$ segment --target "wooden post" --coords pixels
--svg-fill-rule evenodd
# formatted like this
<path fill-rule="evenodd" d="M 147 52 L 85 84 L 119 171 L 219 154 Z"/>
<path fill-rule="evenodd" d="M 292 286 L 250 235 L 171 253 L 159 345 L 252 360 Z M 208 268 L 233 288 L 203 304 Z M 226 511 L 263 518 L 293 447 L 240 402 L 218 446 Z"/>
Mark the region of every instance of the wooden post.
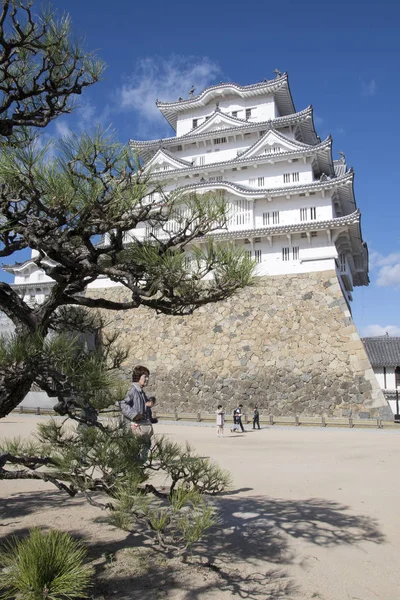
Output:
<path fill-rule="evenodd" d="M 19 407 L 19 412 L 22 413 L 24 412 L 24 407 L 22 406 Z"/>
<path fill-rule="evenodd" d="M 299 417 L 297 414 L 295 417 L 295 422 L 296 426 L 299 426 L 300 424 Z"/>
<path fill-rule="evenodd" d="M 178 421 L 179 419 L 177 411 L 175 410 L 174 412 L 175 420 Z"/>
<path fill-rule="evenodd" d="M 201 412 L 198 412 L 197 415 L 197 421 L 200 422 L 201 422 Z"/>
<path fill-rule="evenodd" d="M 321 419 L 321 423 L 322 427 L 326 427 L 326 421 L 325 416 L 322 416 Z"/>
<path fill-rule="evenodd" d="M 353 426 L 353 418 L 351 417 L 349 417 L 349 427 L 352 428 L 353 428 L 354 424 Z"/>
<path fill-rule="evenodd" d="M 39 415 L 41 414 L 41 410 L 40 407 L 37 407 L 37 409 L 36 414 Z"/>
<path fill-rule="evenodd" d="M 274 419 L 273 415 L 270 415 L 269 417 L 269 421 L 270 425 L 274 425 Z"/>

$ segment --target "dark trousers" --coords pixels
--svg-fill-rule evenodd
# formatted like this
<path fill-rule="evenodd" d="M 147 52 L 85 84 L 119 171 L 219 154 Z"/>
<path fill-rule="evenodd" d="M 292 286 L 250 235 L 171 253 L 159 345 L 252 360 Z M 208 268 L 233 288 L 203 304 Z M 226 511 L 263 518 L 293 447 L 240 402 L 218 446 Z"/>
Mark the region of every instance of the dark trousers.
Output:
<path fill-rule="evenodd" d="M 239 425 L 242 432 L 244 432 L 244 428 L 243 426 L 241 417 L 236 417 L 236 421 L 237 425 Z"/>
<path fill-rule="evenodd" d="M 257 424 L 258 429 L 260 429 L 259 416 L 253 418 L 253 429 L 255 429 Z"/>

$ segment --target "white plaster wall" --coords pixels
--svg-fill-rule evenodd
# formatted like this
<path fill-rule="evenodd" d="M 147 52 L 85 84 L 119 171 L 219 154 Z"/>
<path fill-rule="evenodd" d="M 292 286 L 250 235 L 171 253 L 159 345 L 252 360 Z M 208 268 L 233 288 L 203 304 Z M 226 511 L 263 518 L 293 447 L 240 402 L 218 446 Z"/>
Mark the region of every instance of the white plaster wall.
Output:
<path fill-rule="evenodd" d="M 266 95 L 257 97 L 257 99 L 251 98 L 242 98 L 236 95 L 232 95 L 224 97 L 219 96 L 210 100 L 208 104 L 202 107 L 191 109 L 182 113 L 178 113 L 178 117 L 176 133 L 178 137 L 192 130 L 193 119 L 199 119 L 198 125 L 205 121 L 206 116 L 211 116 L 215 110 L 217 101 L 219 104 L 221 112 L 231 115 L 233 111 L 238 111 L 237 117 L 241 119 L 245 119 L 245 112 L 246 108 L 254 109 L 254 113 L 248 122 L 257 121 L 265 121 L 276 118 L 279 115 L 272 95 Z"/>
<path fill-rule="evenodd" d="M 14 284 L 33 283 L 39 283 L 50 282 L 53 280 L 45 274 L 42 270 L 37 268 L 36 265 L 28 265 L 21 269 L 15 276 Z"/>
<path fill-rule="evenodd" d="M 382 389 L 387 389 L 392 390 L 396 389 L 395 371 L 395 367 L 386 367 L 386 387 L 385 384 L 385 380 L 384 371 L 383 367 L 374 367 L 374 371 L 377 378 L 379 384 Z"/>
<path fill-rule="evenodd" d="M 379 385 L 381 389 L 385 389 L 385 380 L 383 367 L 374 367 L 373 369 Z"/>

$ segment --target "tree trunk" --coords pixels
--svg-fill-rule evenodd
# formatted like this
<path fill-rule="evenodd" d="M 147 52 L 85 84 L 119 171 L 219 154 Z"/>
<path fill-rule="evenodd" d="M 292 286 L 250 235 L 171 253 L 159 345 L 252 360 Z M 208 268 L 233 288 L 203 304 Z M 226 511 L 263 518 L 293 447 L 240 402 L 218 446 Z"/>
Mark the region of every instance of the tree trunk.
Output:
<path fill-rule="evenodd" d="M 25 362 L 17 365 L 0 368 L 0 418 L 4 418 L 6 416 L 20 404 L 30 389 L 34 380 L 34 375 Z"/>

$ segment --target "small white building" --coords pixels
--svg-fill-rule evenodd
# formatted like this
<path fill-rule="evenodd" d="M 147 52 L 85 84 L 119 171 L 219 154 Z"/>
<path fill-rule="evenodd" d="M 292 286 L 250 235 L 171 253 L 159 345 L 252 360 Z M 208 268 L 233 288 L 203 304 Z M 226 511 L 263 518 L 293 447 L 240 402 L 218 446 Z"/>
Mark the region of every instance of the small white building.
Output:
<path fill-rule="evenodd" d="M 396 414 L 396 396 L 398 395 L 400 400 L 400 337 L 390 337 L 388 334 L 384 336 L 362 338 L 363 343 L 375 375 L 393 413 Z"/>

